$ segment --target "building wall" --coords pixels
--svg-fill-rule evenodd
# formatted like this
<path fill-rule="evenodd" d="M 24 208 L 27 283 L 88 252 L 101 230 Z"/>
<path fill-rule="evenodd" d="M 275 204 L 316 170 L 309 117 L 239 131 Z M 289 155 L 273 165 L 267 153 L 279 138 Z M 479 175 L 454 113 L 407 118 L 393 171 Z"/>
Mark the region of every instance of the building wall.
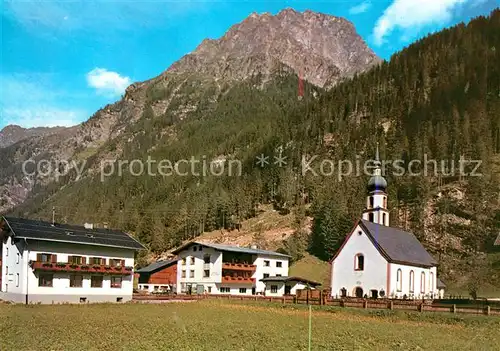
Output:
<path fill-rule="evenodd" d="M 138 287 L 142 290 L 146 290 L 149 292 L 154 292 L 157 286 L 159 291 L 160 289 L 172 286 L 176 286 L 177 281 L 177 277 L 178 263 L 172 263 L 172 264 L 162 269 L 151 274 L 149 273 L 140 273 L 139 282 Z"/>
<path fill-rule="evenodd" d="M 412 266 L 396 264 L 390 264 L 390 270 L 391 276 L 389 297 L 403 298 L 405 294 L 408 298 L 414 298 L 418 299 L 427 298 L 432 298 L 433 294 L 436 298 L 439 294 L 437 287 L 437 267 L 428 268 L 424 268 Z M 397 272 L 400 268 L 402 277 L 401 286 L 401 291 L 398 291 Z M 414 289 L 412 293 L 410 290 L 410 271 L 414 271 Z M 425 288 L 423 294 L 421 290 L 422 273 L 425 273 Z"/>
<path fill-rule="evenodd" d="M 258 256 L 254 263 L 257 267 L 253 277 L 255 280 L 256 293 L 264 292 L 266 288 L 266 284 L 260 281 L 260 280 L 264 278 L 264 274 L 269 274 L 269 277 L 277 276 L 279 275 L 284 276 L 288 276 L 289 266 L 289 262 L 288 258 L 284 257 L 272 256 Z M 265 267 L 264 261 L 270 261 L 270 265 Z M 282 268 L 277 267 L 277 262 L 282 262 Z"/>
<path fill-rule="evenodd" d="M 13 242 L 12 238 L 8 237 L 5 244 L 2 247 L 2 283 L 0 289 L 2 293 L 17 294 L 21 294 L 25 290 L 23 283 L 26 272 L 25 266 L 26 258 L 26 254 L 24 250 L 24 241 L 17 242 Z"/>
<path fill-rule="evenodd" d="M 345 287 L 348 296 L 355 296 L 354 291 L 356 287 L 361 287 L 364 294 L 370 295 L 370 290 L 375 288 L 378 292 L 383 289 L 387 295 L 387 262 L 384 257 L 380 254 L 362 228 L 358 225 L 349 239 L 331 265 L 331 296 L 341 296 L 341 289 Z M 357 254 L 364 254 L 364 271 L 355 271 L 355 258 Z"/>
<path fill-rule="evenodd" d="M 122 276 L 122 283 L 121 288 L 111 288 L 111 275 L 104 275 L 102 288 L 91 288 L 91 274 L 78 274 L 83 276 L 82 287 L 70 287 L 70 273 L 60 272 L 53 273 L 53 280 L 52 287 L 39 286 L 39 276 L 41 272 L 34 272 L 29 265 L 29 260 L 36 261 L 38 254 L 44 253 L 57 255 L 57 262 L 68 262 L 68 256 L 79 256 L 86 257 L 88 263 L 90 257 L 99 257 L 106 258 L 108 263 L 110 258 L 124 260 L 126 266 L 134 266 L 134 250 L 117 248 L 44 241 L 29 241 L 23 252 L 21 272 L 23 272 L 20 289 L 14 292 L 9 290 L 8 300 L 24 302 L 27 294 L 29 302 L 53 303 L 66 302 L 80 302 L 80 298 L 86 298 L 86 302 L 115 302 L 121 297 L 123 302 L 131 300 L 133 289 L 133 271 L 128 275 Z"/>

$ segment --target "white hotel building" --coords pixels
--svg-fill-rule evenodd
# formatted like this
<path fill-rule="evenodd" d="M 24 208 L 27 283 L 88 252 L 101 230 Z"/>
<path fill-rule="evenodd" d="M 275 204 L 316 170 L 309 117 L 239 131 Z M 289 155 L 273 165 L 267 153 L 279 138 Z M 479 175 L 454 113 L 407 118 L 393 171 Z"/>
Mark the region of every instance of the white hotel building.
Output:
<path fill-rule="evenodd" d="M 125 302 L 132 299 L 134 257 L 135 251 L 145 247 L 124 232 L 106 229 L 95 229 L 90 224 L 83 227 L 55 224 L 32 220 L 4 217 L 0 221 L 1 270 L 0 281 L 0 299 L 20 303 L 38 303 Z"/>
<path fill-rule="evenodd" d="M 189 242 L 172 252 L 179 257 L 177 269 L 177 293 L 210 294 L 250 295 L 263 294 L 270 296 L 281 296 L 287 294 L 294 294 L 296 289 L 305 287 L 305 279 L 294 277 L 288 277 L 289 263 L 289 256 L 281 253 L 257 249 L 256 247 L 248 248 L 234 246 L 196 242 Z"/>

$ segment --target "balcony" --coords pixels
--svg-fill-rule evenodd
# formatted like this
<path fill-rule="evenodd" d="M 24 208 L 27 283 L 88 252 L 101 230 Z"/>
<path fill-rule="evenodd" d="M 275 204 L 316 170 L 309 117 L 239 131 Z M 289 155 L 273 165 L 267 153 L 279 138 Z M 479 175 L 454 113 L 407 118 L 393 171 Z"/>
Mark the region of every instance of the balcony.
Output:
<path fill-rule="evenodd" d="M 239 263 L 231 263 L 223 262 L 222 269 L 225 270 L 242 271 L 251 272 L 255 272 L 256 268 L 256 266 L 251 264 Z"/>
<path fill-rule="evenodd" d="M 222 279 L 222 283 L 237 284 L 251 284 L 255 283 L 255 278 L 243 277 L 223 276 Z"/>
<path fill-rule="evenodd" d="M 117 266 L 113 267 L 104 265 L 91 265 L 85 264 L 63 263 L 55 263 L 35 261 L 30 261 L 30 265 L 34 271 L 40 271 L 58 272 L 79 273 L 97 273 L 109 275 L 129 275 L 133 273 L 133 267 Z"/>

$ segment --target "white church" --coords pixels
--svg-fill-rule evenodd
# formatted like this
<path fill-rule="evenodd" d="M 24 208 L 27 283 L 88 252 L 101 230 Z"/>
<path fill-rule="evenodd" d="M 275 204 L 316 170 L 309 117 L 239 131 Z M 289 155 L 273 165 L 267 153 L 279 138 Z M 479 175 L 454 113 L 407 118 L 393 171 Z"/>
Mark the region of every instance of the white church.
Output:
<path fill-rule="evenodd" d="M 444 294 L 444 285 L 437 277 L 437 262 L 426 250 L 416 237 L 411 233 L 389 226 L 389 212 L 387 208 L 387 182 L 382 175 L 378 147 L 375 162 L 375 171 L 368 183 L 367 207 L 364 211 L 362 219 L 357 221 L 353 229 L 348 235 L 340 248 L 331 260 L 331 297 L 350 297 L 427 299 L 438 298 Z"/>

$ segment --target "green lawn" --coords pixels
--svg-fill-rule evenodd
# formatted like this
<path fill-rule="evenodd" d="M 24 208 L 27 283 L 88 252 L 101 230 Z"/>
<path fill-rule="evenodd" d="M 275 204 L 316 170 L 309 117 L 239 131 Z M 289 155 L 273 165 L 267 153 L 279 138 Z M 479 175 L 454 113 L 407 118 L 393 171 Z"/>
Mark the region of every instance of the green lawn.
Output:
<path fill-rule="evenodd" d="M 307 350 L 308 338 L 308 312 L 306 306 L 226 302 L 212 300 L 186 303 L 104 305 L 0 305 L 0 350 L 208 350 Z M 486 317 L 416 314 L 396 314 L 383 311 L 343 310 L 332 309 L 313 310 L 312 350 L 500 350 L 500 318 Z"/>

